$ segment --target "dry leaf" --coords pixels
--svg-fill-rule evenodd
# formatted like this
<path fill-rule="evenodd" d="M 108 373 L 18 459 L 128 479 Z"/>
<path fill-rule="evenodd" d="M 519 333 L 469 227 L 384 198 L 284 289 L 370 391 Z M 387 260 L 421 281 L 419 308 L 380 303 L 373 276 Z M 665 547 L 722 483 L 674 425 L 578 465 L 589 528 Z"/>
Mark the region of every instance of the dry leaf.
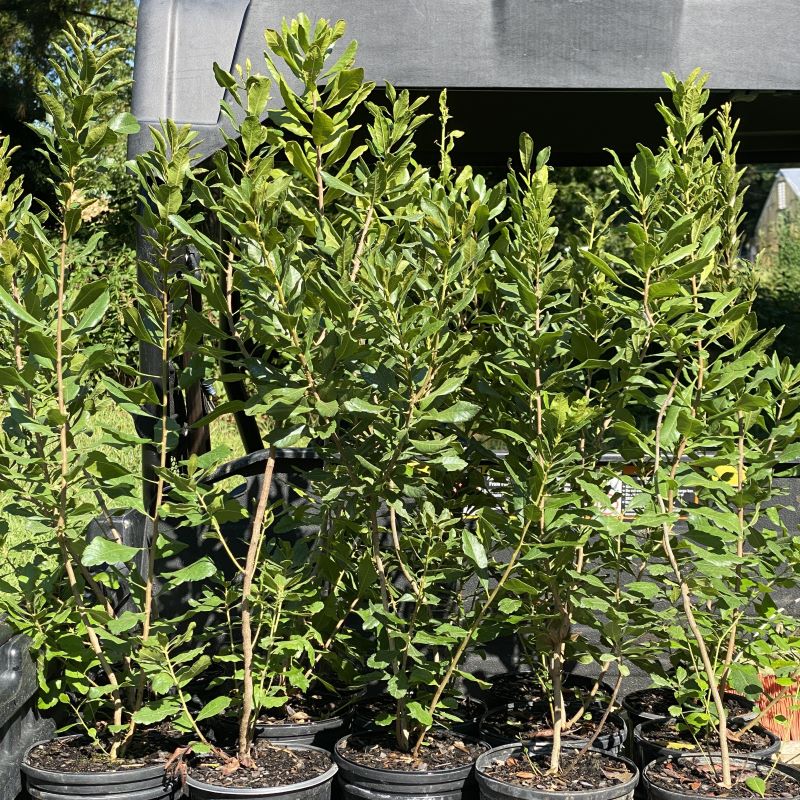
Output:
<path fill-rule="evenodd" d="M 239 768 L 241 766 L 239 760 L 235 758 L 232 758 L 224 763 L 221 768 L 221 773 L 226 776 L 235 773 Z"/>

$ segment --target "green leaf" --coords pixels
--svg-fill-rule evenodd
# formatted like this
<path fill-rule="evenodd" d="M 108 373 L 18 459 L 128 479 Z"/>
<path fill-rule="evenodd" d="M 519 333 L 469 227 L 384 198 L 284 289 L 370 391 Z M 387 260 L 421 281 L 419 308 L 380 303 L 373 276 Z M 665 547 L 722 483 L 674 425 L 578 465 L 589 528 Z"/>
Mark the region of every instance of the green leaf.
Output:
<path fill-rule="evenodd" d="M 756 776 L 750 776 L 745 781 L 746 786 L 752 791 L 762 797 L 764 797 L 766 793 L 766 782 L 763 778 Z"/>
<path fill-rule="evenodd" d="M 84 550 L 81 561 L 85 566 L 90 567 L 108 564 L 126 563 L 130 561 L 140 552 L 139 548 L 128 546 L 106 538 L 102 536 L 96 536 Z"/>
<path fill-rule="evenodd" d="M 380 414 L 383 410 L 381 406 L 369 402 L 360 398 L 354 398 L 344 403 L 344 407 L 347 411 L 363 413 L 374 415 Z"/>
<path fill-rule="evenodd" d="M 366 197 L 364 193 L 359 191 L 335 177 L 324 171 L 322 171 L 322 176 L 325 183 L 327 185 L 331 188 L 356 197 Z"/>
<path fill-rule="evenodd" d="M 433 718 L 428 709 L 424 708 L 418 701 L 413 701 L 408 703 L 406 708 L 409 715 L 415 720 L 419 722 L 425 727 L 429 727 L 433 725 Z"/>
<path fill-rule="evenodd" d="M 165 697 L 147 704 L 133 714 L 134 721 L 142 725 L 149 725 L 154 724 L 179 713 L 181 709 L 178 701 L 171 697 Z"/>
<path fill-rule="evenodd" d="M 508 597 L 502 599 L 498 604 L 498 608 L 501 613 L 505 615 L 511 614 L 519 610 L 522 604 L 520 600 Z"/>
<path fill-rule="evenodd" d="M 5 289 L 0 286 L 0 303 L 16 318 L 28 324 L 39 328 L 41 323 L 28 313 L 22 306 L 17 303 Z"/>
<path fill-rule="evenodd" d="M 483 545 L 476 535 L 468 529 L 464 529 L 462 533 L 462 548 L 464 553 L 470 560 L 474 562 L 479 569 L 485 569 L 488 564 L 487 554 Z"/>
<path fill-rule="evenodd" d="M 221 696 L 213 699 L 204 706 L 197 714 L 195 718 L 198 722 L 211 717 L 217 716 L 226 710 L 232 702 L 230 697 Z"/>
<path fill-rule="evenodd" d="M 443 410 L 434 412 L 427 412 L 423 415 L 425 419 L 449 423 L 459 423 L 466 422 L 474 418 L 480 410 L 480 406 L 476 404 L 465 401 L 460 401 Z"/>
<path fill-rule="evenodd" d="M 327 143 L 328 140 L 335 129 L 335 125 L 332 119 L 323 111 L 318 107 L 314 112 L 312 131 L 312 138 L 316 146 L 321 146 Z"/>
<path fill-rule="evenodd" d="M 108 308 L 110 301 L 109 293 L 106 291 L 99 296 L 86 311 L 82 316 L 75 330 L 75 333 L 82 333 L 93 328 L 101 322 Z"/>
<path fill-rule="evenodd" d="M 113 132 L 124 135 L 130 135 L 138 133 L 141 127 L 135 116 L 129 112 L 122 112 L 112 118 L 108 126 Z"/>
<path fill-rule="evenodd" d="M 202 580 L 212 577 L 216 574 L 217 568 L 209 557 L 203 557 L 194 563 L 175 571 L 163 573 L 165 580 L 173 587 L 180 585 L 187 582 Z"/>
<path fill-rule="evenodd" d="M 527 172 L 530 168 L 533 156 L 534 145 L 532 137 L 526 132 L 521 132 L 519 139 L 519 153 L 523 171 Z"/>

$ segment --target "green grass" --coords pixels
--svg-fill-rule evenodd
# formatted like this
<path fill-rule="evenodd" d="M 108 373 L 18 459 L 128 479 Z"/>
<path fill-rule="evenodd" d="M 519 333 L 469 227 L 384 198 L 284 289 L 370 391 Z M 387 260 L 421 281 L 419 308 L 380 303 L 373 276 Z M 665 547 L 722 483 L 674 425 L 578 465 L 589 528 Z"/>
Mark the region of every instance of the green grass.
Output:
<path fill-rule="evenodd" d="M 97 415 L 93 421 L 95 430 L 93 436 L 78 441 L 77 445 L 94 443 L 103 451 L 130 470 L 131 474 L 136 475 L 140 472 L 141 451 L 139 447 L 134 445 L 121 450 L 99 444 L 102 437 L 102 428 L 109 428 L 133 434 L 134 430 L 132 419 L 127 412 L 117 407 L 111 400 L 107 399 L 99 405 Z M 10 500 L 7 494 L 0 492 L 0 520 L 5 519 L 8 523 L 8 530 L 4 535 L 0 533 L 0 570 L 17 567 L 17 561 L 14 557 L 15 546 L 33 535 L 27 520 L 3 511 L 7 507 Z M 211 423 L 211 439 L 213 447 L 226 446 L 231 450 L 230 459 L 245 454 L 234 421 L 228 417 L 221 417 Z M 236 485 L 241 479 L 233 478 L 227 480 L 232 485 Z M 88 502 L 96 502 L 88 492 Z"/>

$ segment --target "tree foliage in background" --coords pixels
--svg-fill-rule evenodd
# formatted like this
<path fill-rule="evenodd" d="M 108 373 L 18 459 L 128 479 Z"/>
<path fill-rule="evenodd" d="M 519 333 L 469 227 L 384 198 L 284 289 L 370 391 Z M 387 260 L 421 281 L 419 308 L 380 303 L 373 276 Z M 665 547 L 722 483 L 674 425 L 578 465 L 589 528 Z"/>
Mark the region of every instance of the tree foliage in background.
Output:
<path fill-rule="evenodd" d="M 132 76 L 138 3 L 134 0 L 0 0 L 0 133 L 8 136 L 15 146 L 10 164 L 15 174 L 23 176 L 23 190 L 48 203 L 54 200 L 48 168 L 36 149 L 40 144 L 37 134 L 29 126 L 47 124 L 47 113 L 37 93 L 42 88 L 45 75 L 52 77 L 49 61 L 55 54 L 54 42 L 66 23 L 85 23 L 101 34 L 113 34 L 122 54 L 111 66 L 111 78 L 118 88 L 110 103 L 111 113 L 128 112 L 131 101 L 130 80 Z M 132 303 L 132 285 L 135 279 L 133 243 L 135 239 L 134 215 L 136 200 L 135 184 L 125 166 L 126 156 L 125 143 L 121 140 L 99 155 L 102 162 L 93 204 L 84 209 L 84 221 L 90 223 L 78 236 L 103 231 L 104 236 L 94 249 L 76 263 L 76 281 L 85 283 L 104 278 L 108 284 L 113 321 L 97 332 L 103 342 L 118 352 L 126 352 L 131 363 L 135 358 L 133 343 L 122 323 L 122 309 Z"/>
<path fill-rule="evenodd" d="M 768 234 L 767 241 L 759 254 L 757 272 L 759 280 L 756 308 L 761 324 L 784 328 L 776 341 L 775 348 L 781 356 L 788 356 L 795 361 L 800 360 L 800 346 L 796 334 L 800 321 L 800 209 L 794 207 L 784 211 Z"/>

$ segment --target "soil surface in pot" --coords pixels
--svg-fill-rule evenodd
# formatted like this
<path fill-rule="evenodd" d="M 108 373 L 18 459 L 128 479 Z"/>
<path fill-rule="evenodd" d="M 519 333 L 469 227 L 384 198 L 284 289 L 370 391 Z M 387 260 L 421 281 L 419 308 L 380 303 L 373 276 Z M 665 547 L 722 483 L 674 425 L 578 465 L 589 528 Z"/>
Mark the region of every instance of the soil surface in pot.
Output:
<path fill-rule="evenodd" d="M 535 789 L 539 791 L 568 792 L 609 788 L 626 783 L 633 778 L 633 773 L 621 762 L 594 752 L 587 752 L 576 762 L 576 752 L 572 750 L 562 751 L 560 762 L 560 771 L 558 775 L 547 775 L 550 764 L 550 754 L 546 753 L 512 756 L 502 761 L 494 762 L 481 770 L 488 777 L 515 786 Z"/>
<path fill-rule="evenodd" d="M 342 699 L 334 695 L 319 693 L 312 693 L 293 697 L 286 705 L 279 709 L 279 713 L 262 714 L 256 724 L 265 725 L 300 724 L 315 722 L 336 716 L 339 709 L 343 704 Z"/>
<path fill-rule="evenodd" d="M 428 731 L 418 757 L 397 750 L 394 736 L 385 732 L 359 735 L 352 734 L 336 745 L 338 753 L 349 761 L 369 768 L 407 772 L 419 771 L 423 772 L 453 769 L 468 766 L 482 753 L 489 749 L 484 743 L 465 740 L 449 731 L 435 730 Z"/>
<path fill-rule="evenodd" d="M 676 705 L 673 691 L 667 688 L 659 687 L 654 687 L 649 689 L 638 692 L 634 698 L 629 698 L 628 701 L 633 709 L 641 713 L 648 713 L 659 716 L 670 717 L 669 708 Z M 728 715 L 739 715 L 751 712 L 753 708 L 753 704 L 745 698 L 730 694 L 726 694 L 723 699 L 723 704 Z"/>
<path fill-rule="evenodd" d="M 327 694 L 308 694 L 293 697 L 281 708 L 273 709 L 271 713 L 262 713 L 256 722 L 256 726 L 298 725 L 317 722 L 337 716 L 343 702 L 341 698 Z M 237 719 L 233 717 L 224 717 L 224 723 L 232 729 L 239 726 Z"/>
<path fill-rule="evenodd" d="M 543 706 L 522 707 L 506 706 L 493 711 L 485 717 L 481 724 L 481 732 L 516 741 L 523 741 L 540 738 L 550 738 L 553 734 L 552 722 L 548 708 Z M 603 714 L 603 709 L 589 709 L 565 734 L 563 738 L 584 740 L 591 737 Z M 620 728 L 614 718 L 609 716 L 604 726 L 602 734 L 620 733 Z M 568 718 L 578 710 L 567 708 Z"/>
<path fill-rule="evenodd" d="M 515 703 L 530 703 L 535 704 L 546 702 L 551 693 L 550 688 L 544 688 L 541 682 L 533 672 L 518 672 L 498 676 L 492 679 L 492 687 L 486 690 L 487 696 L 505 699 Z M 568 672 L 564 677 L 563 689 L 568 701 L 581 701 L 591 690 L 594 685 L 594 680 L 581 676 L 573 676 Z M 595 697 L 600 702 L 607 698 L 607 694 L 601 682 Z"/>
<path fill-rule="evenodd" d="M 218 787 L 243 789 L 250 788 L 254 789 L 287 786 L 316 778 L 323 774 L 331 768 L 332 762 L 328 754 L 314 750 L 292 749 L 271 744 L 266 740 L 256 740 L 253 749 L 254 768 L 240 767 L 235 760 L 227 763 L 214 756 L 204 756 L 193 759 L 189 766 L 189 773 L 195 780 Z"/>
<path fill-rule="evenodd" d="M 720 786 L 720 766 L 705 764 L 695 759 L 687 759 L 680 761 L 655 762 L 648 767 L 647 774 L 648 780 L 662 788 L 673 792 L 694 794 L 705 797 L 734 798 L 753 798 L 761 796 L 746 785 L 747 778 L 759 776 L 765 779 L 769 768 L 769 764 L 757 773 L 750 765 L 732 763 L 731 767 L 733 786 L 730 790 Z M 765 798 L 795 798 L 800 796 L 800 780 L 774 769 L 768 779 Z"/>
<path fill-rule="evenodd" d="M 458 718 L 462 722 L 471 722 L 477 719 L 486 712 L 486 707 L 483 702 L 467 696 L 451 698 L 440 703 L 447 714 Z M 368 697 L 355 703 L 353 708 L 357 716 L 376 721 L 383 716 L 395 714 L 397 707 L 397 700 L 387 695 L 380 695 L 375 697 Z"/>
<path fill-rule="evenodd" d="M 177 748 L 187 743 L 186 736 L 162 727 L 146 730 L 137 730 L 124 758 L 113 760 L 95 743 L 87 737 L 81 736 L 72 738 L 56 739 L 34 747 L 30 752 L 26 761 L 30 766 L 40 769 L 59 772 L 84 773 L 116 772 L 156 765 L 165 763 Z M 101 743 L 108 749 L 108 742 Z"/>
<path fill-rule="evenodd" d="M 698 750 L 698 746 L 691 732 L 678 729 L 673 719 L 665 719 L 661 724 L 655 723 L 642 733 L 647 742 L 659 746 L 676 751 L 676 755 L 682 751 L 689 752 Z M 773 741 L 763 732 L 753 728 L 740 735 L 733 730 L 729 730 L 729 747 L 731 754 L 745 755 L 769 747 Z M 719 738 L 716 731 L 708 731 L 705 736 L 697 739 L 704 750 L 715 751 L 719 749 Z"/>

